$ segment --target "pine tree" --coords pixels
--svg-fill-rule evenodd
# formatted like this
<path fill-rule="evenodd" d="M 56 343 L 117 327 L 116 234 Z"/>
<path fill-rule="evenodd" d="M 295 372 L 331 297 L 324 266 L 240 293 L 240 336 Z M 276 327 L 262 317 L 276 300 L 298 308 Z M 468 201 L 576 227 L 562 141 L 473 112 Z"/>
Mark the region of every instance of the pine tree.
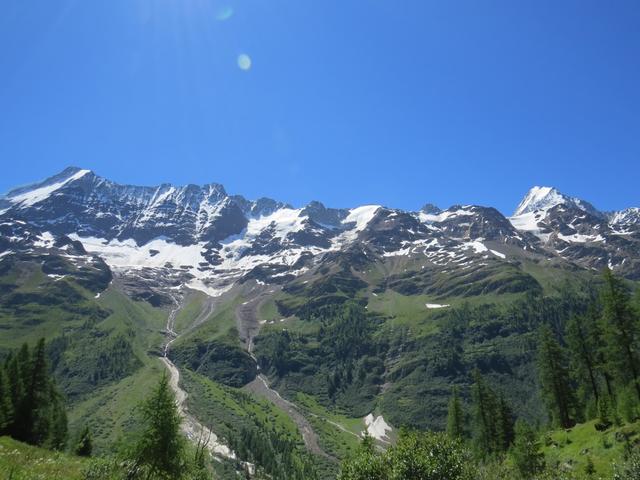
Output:
<path fill-rule="evenodd" d="M 58 392 L 54 384 L 50 382 L 50 392 L 49 396 L 50 400 L 50 426 L 48 443 L 50 448 L 57 450 L 63 450 L 66 446 L 68 434 L 68 424 L 66 412 L 62 396 Z"/>
<path fill-rule="evenodd" d="M 25 441 L 34 445 L 44 445 L 49 437 L 52 425 L 51 407 L 52 407 L 51 389 L 46 358 L 45 345 L 43 338 L 38 343 L 33 353 L 33 357 L 28 378 L 26 382 L 27 386 L 25 393 L 24 412 L 24 425 L 26 432 L 26 436 Z"/>
<path fill-rule="evenodd" d="M 148 472 L 148 478 L 178 478 L 184 463 L 184 441 L 180 434 L 180 428 L 181 420 L 177 409 L 174 395 L 170 388 L 168 377 L 164 374 L 159 384 L 153 393 L 141 406 L 141 419 L 144 426 L 142 434 L 134 448 L 134 457 L 137 464 Z"/>
<path fill-rule="evenodd" d="M 522 477 L 527 480 L 533 478 L 544 469 L 544 456 L 541 451 L 539 442 L 537 441 L 535 433 L 528 423 L 520 419 L 515 423 L 515 440 L 511 454 L 515 464 Z"/>
<path fill-rule="evenodd" d="M 515 437 L 514 424 L 514 416 L 512 411 L 502 394 L 500 395 L 497 404 L 497 413 L 496 426 L 498 438 L 498 445 L 500 449 L 506 451 L 510 446 L 512 444 Z"/>
<path fill-rule="evenodd" d="M 449 402 L 447 422 L 447 434 L 453 439 L 461 439 L 464 435 L 464 414 L 462 404 L 459 395 L 458 388 L 454 386 L 452 396 Z"/>
<path fill-rule="evenodd" d="M 473 409 L 474 443 L 477 453 L 484 457 L 494 454 L 504 452 L 513 439 L 513 417 L 511 411 L 504 400 L 498 397 L 485 381 L 477 369 L 473 372 L 474 382 L 472 389 Z"/>
<path fill-rule="evenodd" d="M 4 365 L 3 381 L 8 387 L 8 395 L 3 395 L 0 387 L 0 411 L 7 411 L 9 415 L 4 431 L 14 438 L 32 444 L 57 449 L 63 449 L 66 442 L 67 432 L 67 421 L 63 398 L 58 394 L 49 372 L 44 339 L 41 339 L 31 354 L 27 344 L 23 345 L 17 354 L 10 354 Z"/>
<path fill-rule="evenodd" d="M 604 273 L 605 285 L 602 292 L 603 313 L 601 320 L 605 343 L 604 351 L 610 368 L 619 382 L 624 386 L 631 383 L 636 392 L 638 398 L 640 401 L 640 387 L 639 381 L 640 366 L 637 353 L 640 334 L 640 325 L 631 306 L 629 291 L 621 279 L 613 275 L 613 273 L 607 268 Z"/>
<path fill-rule="evenodd" d="M 0 367 L 0 435 L 8 434 L 9 427 L 12 421 L 13 413 L 8 379 L 4 368 Z"/>
<path fill-rule="evenodd" d="M 543 325 L 540 329 L 538 337 L 538 370 L 543 396 L 553 421 L 565 429 L 575 425 L 574 417 L 576 402 L 567 368 L 564 351 L 556 339 L 549 325 Z"/>
<path fill-rule="evenodd" d="M 9 435 L 20 440 L 25 440 L 27 436 L 25 429 L 25 423 L 24 419 L 25 413 L 25 377 L 28 372 L 28 366 L 30 362 L 30 356 L 27 344 L 23 344 L 18 354 L 10 354 L 5 364 L 5 369 L 9 386 L 11 407 L 13 413 L 13 417 L 7 428 Z"/>
<path fill-rule="evenodd" d="M 80 434 L 79 438 L 75 447 L 75 451 L 76 455 L 81 456 L 87 457 L 91 456 L 93 447 L 92 443 L 92 437 L 88 425 L 85 425 L 83 429 Z"/>
<path fill-rule="evenodd" d="M 595 309 L 592 308 L 587 315 L 582 317 L 574 316 L 568 322 L 566 330 L 566 340 L 571 353 L 571 361 L 573 377 L 582 383 L 586 380 L 587 386 L 597 405 L 600 397 L 600 390 L 598 386 L 597 362 L 598 344 L 597 322 Z"/>

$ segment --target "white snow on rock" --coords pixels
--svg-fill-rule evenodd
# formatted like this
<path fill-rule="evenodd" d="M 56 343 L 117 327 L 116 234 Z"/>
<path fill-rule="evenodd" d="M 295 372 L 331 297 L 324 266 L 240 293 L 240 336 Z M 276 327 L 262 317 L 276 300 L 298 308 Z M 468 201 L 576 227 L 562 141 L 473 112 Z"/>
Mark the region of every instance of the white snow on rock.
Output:
<path fill-rule="evenodd" d="M 384 419 L 382 415 L 376 417 L 371 413 L 365 417 L 364 420 L 366 428 L 366 432 L 372 437 L 380 441 L 388 443 L 390 441 L 389 437 L 387 433 L 392 431 L 392 427 L 387 424 Z"/>
<path fill-rule="evenodd" d="M 552 187 L 545 187 L 535 186 L 529 190 L 529 191 L 517 208 L 513 216 L 515 217 L 538 210 L 545 210 L 553 207 L 559 204 L 565 203 L 566 197 Z"/>
<path fill-rule="evenodd" d="M 206 261 L 202 255 L 203 244 L 196 244 L 188 246 L 181 246 L 167 241 L 161 237 L 154 239 L 142 246 L 138 246 L 134 240 L 128 239 L 124 241 L 114 240 L 108 241 L 104 239 L 92 237 L 82 237 L 72 233 L 69 237 L 82 243 L 87 251 L 101 256 L 110 266 L 119 267 L 163 267 L 167 262 L 176 267 L 187 265 L 196 268 L 198 263 Z"/>
<path fill-rule="evenodd" d="M 90 172 L 90 170 L 80 170 L 67 178 L 58 182 L 11 196 L 6 198 L 12 202 L 18 204 L 22 207 L 32 206 L 44 200 L 57 190 L 61 188 L 65 185 L 71 182 L 79 179 Z"/>
<path fill-rule="evenodd" d="M 427 309 L 436 309 L 445 308 L 451 306 L 448 304 L 442 304 L 430 303 L 426 303 L 425 305 Z"/>
<path fill-rule="evenodd" d="M 55 240 L 53 235 L 49 232 L 43 232 L 33 244 L 35 247 L 46 248 L 50 247 L 53 245 L 54 241 Z"/>
<path fill-rule="evenodd" d="M 478 240 L 463 243 L 462 248 L 465 249 L 473 249 L 475 253 L 483 253 L 488 251 L 488 249 L 482 242 Z"/>
<path fill-rule="evenodd" d="M 352 209 L 347 216 L 342 222 L 344 224 L 348 224 L 355 223 L 355 227 L 350 231 L 356 234 L 365 229 L 376 213 L 381 207 L 380 205 L 366 205 Z"/>
<path fill-rule="evenodd" d="M 535 232 L 539 231 L 538 221 L 543 220 L 543 214 L 539 212 L 529 212 L 517 216 L 513 216 L 508 219 L 517 230 Z"/>
<path fill-rule="evenodd" d="M 506 257 L 506 255 L 498 251 L 492 249 L 488 250 L 493 254 L 503 259 L 507 258 Z"/>
<path fill-rule="evenodd" d="M 418 219 L 424 223 L 434 223 L 442 222 L 448 219 L 453 217 L 464 216 L 470 216 L 474 215 L 474 212 L 470 210 L 468 206 L 464 206 L 455 210 L 446 210 L 438 214 L 430 214 L 423 212 L 418 212 Z"/>
<path fill-rule="evenodd" d="M 601 242 L 605 240 L 601 235 L 594 236 L 592 235 L 575 234 L 571 235 L 565 235 L 558 233 L 557 237 L 562 240 L 571 243 L 578 243 L 597 242 Z"/>

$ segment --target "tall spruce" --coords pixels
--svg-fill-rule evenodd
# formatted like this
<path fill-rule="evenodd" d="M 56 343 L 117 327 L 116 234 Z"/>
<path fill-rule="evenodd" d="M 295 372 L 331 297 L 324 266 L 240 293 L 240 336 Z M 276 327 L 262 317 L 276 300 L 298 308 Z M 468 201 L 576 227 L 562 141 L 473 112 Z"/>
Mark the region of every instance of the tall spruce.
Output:
<path fill-rule="evenodd" d="M 548 325 L 544 325 L 539 328 L 538 337 L 538 371 L 543 397 L 551 417 L 552 421 L 563 428 L 569 428 L 575 424 L 576 399 L 571 384 L 565 352 L 555 337 L 554 333 Z"/>
<path fill-rule="evenodd" d="M 448 408 L 447 425 L 447 434 L 453 439 L 461 439 L 464 435 L 464 413 L 460 397 L 458 388 L 454 386 Z"/>
<path fill-rule="evenodd" d="M 25 441 L 34 445 L 44 445 L 51 432 L 53 419 L 52 412 L 53 407 L 51 395 L 52 391 L 49 379 L 44 339 L 40 339 L 33 353 L 33 357 L 26 384 L 24 408 L 24 425 L 26 432 Z"/>
<path fill-rule="evenodd" d="M 566 328 L 566 339 L 571 355 L 571 363 L 573 376 L 579 383 L 583 384 L 590 393 L 597 405 L 600 399 L 600 391 L 598 379 L 598 362 L 599 334 L 597 322 L 597 313 L 595 308 L 591 308 L 585 316 L 574 316 L 570 318 Z"/>
<path fill-rule="evenodd" d="M 13 415 L 13 410 L 11 402 L 11 395 L 8 378 L 5 372 L 5 369 L 0 367 L 0 435 L 6 435 L 9 431 L 9 427 L 12 421 Z"/>
<path fill-rule="evenodd" d="M 604 272 L 604 286 L 602 292 L 602 300 L 603 308 L 601 323 L 604 339 L 604 352 L 610 369 L 619 383 L 624 386 L 631 384 L 640 401 L 640 386 L 639 381 L 640 367 L 638 353 L 640 334 L 639 322 L 631 305 L 629 290 L 621 279 L 616 276 L 607 268 Z"/>
<path fill-rule="evenodd" d="M 515 425 L 515 441 L 511 454 L 515 465 L 523 479 L 528 480 L 533 478 L 544 470 L 544 454 L 543 454 L 535 433 L 529 424 L 523 420 L 519 419 Z"/>
<path fill-rule="evenodd" d="M 176 404 L 175 397 L 170 387 L 168 377 L 164 374 L 153 394 L 140 407 L 143 429 L 140 437 L 134 447 L 134 459 L 137 465 L 147 471 L 147 478 L 179 478 L 181 472 L 184 467 L 184 441 L 180 433 L 181 419 Z"/>
<path fill-rule="evenodd" d="M 514 427 L 515 423 L 515 417 L 512 410 L 503 395 L 501 393 L 498 398 L 497 407 L 497 421 L 498 445 L 500 449 L 506 451 L 513 442 L 515 435 Z"/>
<path fill-rule="evenodd" d="M 480 456 L 484 457 L 505 452 L 513 439 L 513 415 L 505 400 L 500 397 L 493 391 L 477 368 L 473 373 L 474 383 L 472 387 L 473 413 L 473 440 L 476 451 Z"/>

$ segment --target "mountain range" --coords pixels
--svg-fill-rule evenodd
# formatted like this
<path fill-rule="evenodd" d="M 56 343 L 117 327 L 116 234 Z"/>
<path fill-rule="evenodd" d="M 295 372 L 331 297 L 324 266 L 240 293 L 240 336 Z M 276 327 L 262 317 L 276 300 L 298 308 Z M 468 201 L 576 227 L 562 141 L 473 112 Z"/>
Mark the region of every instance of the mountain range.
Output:
<path fill-rule="evenodd" d="M 287 438 L 298 450 L 312 453 L 331 479 L 338 460 L 348 453 L 363 431 L 368 431 L 382 445 L 391 441 L 398 427 L 442 428 L 452 385 L 461 386 L 463 399 L 469 401 L 470 372 L 477 368 L 502 390 L 518 415 L 540 422 L 545 416 L 536 383 L 533 333 L 540 323 L 563 324 L 569 317 L 583 312 L 605 268 L 632 282 L 640 280 L 640 207 L 608 213 L 550 187 L 532 187 L 509 218 L 490 206 L 455 205 L 443 210 L 429 203 L 416 212 L 373 205 L 331 209 L 316 201 L 299 208 L 270 198 L 248 200 L 238 195 L 229 195 L 221 184 L 143 187 L 117 184 L 88 170 L 71 167 L 46 180 L 15 189 L 0 197 L 0 355 L 44 335 L 49 343 L 51 364 L 70 405 L 71 425 L 93 424 L 98 447 L 104 449 L 131 421 L 130 403 L 143 394 L 149 380 L 164 371 L 157 357 L 168 367 L 185 410 L 188 436 L 204 425 L 213 433 L 210 450 L 224 461 L 260 463 L 260 459 L 243 457 L 240 442 L 247 434 Z"/>
<path fill-rule="evenodd" d="M 579 268 L 599 270 L 607 266 L 617 273 L 631 279 L 640 279 L 640 207 L 614 212 L 601 212 L 585 201 L 567 196 L 550 187 L 532 187 L 510 218 L 493 208 L 473 205 L 456 205 L 443 210 L 428 204 L 416 213 L 370 204 L 349 209 L 333 209 L 314 201 L 299 209 L 267 197 L 252 201 L 236 195 L 228 195 L 220 184 L 144 187 L 119 185 L 89 171 L 71 167 L 45 181 L 13 190 L 0 198 L 0 219 L 5 230 L 0 256 L 62 241 L 79 241 L 87 252 L 98 255 L 113 269 L 124 273 L 144 267 L 167 272 L 187 285 L 214 294 L 252 278 L 269 283 L 283 284 L 321 265 L 323 261 L 354 250 L 381 260 L 400 258 L 423 259 L 426 268 L 455 270 L 477 268 L 495 262 L 513 263 L 522 257 Z M 31 235 L 11 231 L 15 229 L 28 229 Z"/>

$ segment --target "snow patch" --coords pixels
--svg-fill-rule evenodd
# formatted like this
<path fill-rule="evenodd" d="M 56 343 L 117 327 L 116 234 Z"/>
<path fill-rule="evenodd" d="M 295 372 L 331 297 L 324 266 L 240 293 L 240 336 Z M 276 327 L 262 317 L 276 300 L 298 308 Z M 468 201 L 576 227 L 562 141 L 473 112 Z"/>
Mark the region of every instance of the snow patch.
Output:
<path fill-rule="evenodd" d="M 34 247 L 46 248 L 50 247 L 53 243 L 55 239 L 53 235 L 49 232 L 43 232 L 39 237 L 38 235 L 38 239 L 33 242 Z"/>
<path fill-rule="evenodd" d="M 387 432 L 391 432 L 392 428 L 386 423 L 382 415 L 376 417 L 371 413 L 365 417 L 364 420 L 366 427 L 366 432 L 372 437 L 380 441 L 385 442 L 389 442 L 389 438 Z"/>
<path fill-rule="evenodd" d="M 427 309 L 436 309 L 445 308 L 451 306 L 448 304 L 442 304 L 430 303 L 426 303 L 425 305 Z"/>

